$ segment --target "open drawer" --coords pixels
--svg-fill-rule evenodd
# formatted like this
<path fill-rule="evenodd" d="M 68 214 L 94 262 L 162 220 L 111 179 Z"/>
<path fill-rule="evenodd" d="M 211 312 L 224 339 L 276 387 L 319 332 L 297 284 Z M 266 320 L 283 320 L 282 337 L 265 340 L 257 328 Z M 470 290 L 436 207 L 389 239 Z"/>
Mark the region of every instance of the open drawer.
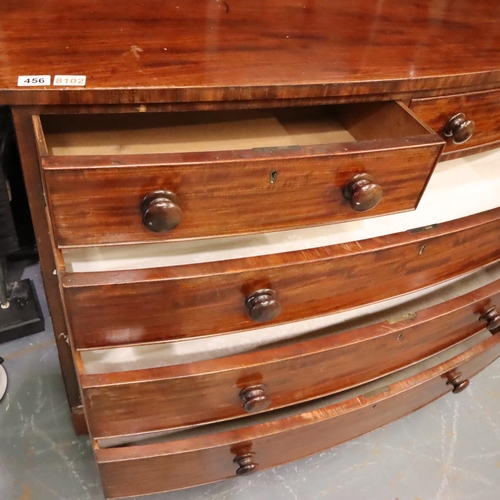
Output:
<path fill-rule="evenodd" d="M 500 260 L 498 237 L 500 226 L 500 208 L 447 223 L 362 241 L 273 255 L 159 268 L 89 273 L 67 273 L 61 278 L 73 342 L 77 349 L 93 349 L 195 338 L 255 329 L 267 325 L 277 325 L 343 311 L 408 293 L 463 275 Z"/>
<path fill-rule="evenodd" d="M 115 443 L 94 440 L 95 451 L 106 498 L 113 498 L 146 494 L 189 487 L 253 472 L 285 463 L 326 449 L 375 429 L 420 408 L 451 391 L 457 393 L 468 387 L 468 379 L 487 366 L 500 355 L 500 335 L 485 339 L 479 334 L 464 343 L 412 367 L 353 390 L 305 404 L 252 417 L 181 432 L 120 446 Z"/>
<path fill-rule="evenodd" d="M 444 144 L 442 139 L 419 121 L 405 106 L 396 102 L 384 102 L 301 108 L 191 112 L 96 115 L 46 115 L 33 117 L 57 245 L 61 247 L 188 239 L 274 231 L 329 223 L 410 210 L 416 207 Z"/>
<path fill-rule="evenodd" d="M 134 369 L 133 359 L 124 364 L 129 370 L 119 372 L 111 360 L 120 358 L 121 352 L 77 352 L 80 380 L 89 430 L 94 438 L 124 436 L 193 426 L 233 418 L 303 402 L 354 387 L 416 363 L 461 342 L 486 328 L 494 333 L 500 330 L 500 264 L 488 268 L 399 306 L 340 325 L 309 333 L 303 338 L 237 355 L 168 366 L 170 358 L 175 363 L 175 354 L 169 355 L 168 346 L 157 345 L 148 369 Z M 147 354 L 147 349 L 136 347 L 135 355 Z M 149 362 L 141 361 L 142 368 Z"/>

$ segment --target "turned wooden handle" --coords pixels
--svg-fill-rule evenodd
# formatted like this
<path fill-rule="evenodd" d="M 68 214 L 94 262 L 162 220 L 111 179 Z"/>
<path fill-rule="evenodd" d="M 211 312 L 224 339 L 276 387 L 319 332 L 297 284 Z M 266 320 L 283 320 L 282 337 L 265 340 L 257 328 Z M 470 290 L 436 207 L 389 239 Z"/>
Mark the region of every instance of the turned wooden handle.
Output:
<path fill-rule="evenodd" d="M 277 317 L 281 310 L 281 306 L 276 297 L 276 292 L 271 289 L 262 289 L 254 292 L 246 297 L 245 304 L 249 311 L 250 317 L 257 322 L 264 322 L 269 321 Z"/>
<path fill-rule="evenodd" d="M 498 311 L 495 306 L 490 308 L 479 317 L 480 321 L 486 321 L 487 323 L 486 327 L 491 333 L 495 334 L 500 332 L 500 315 Z"/>
<path fill-rule="evenodd" d="M 244 401 L 243 408 L 246 412 L 250 413 L 262 411 L 268 408 L 271 403 L 271 401 L 266 392 L 267 390 L 264 384 L 256 384 L 242 389 L 239 395 L 241 400 Z"/>
<path fill-rule="evenodd" d="M 366 211 L 372 209 L 381 201 L 383 193 L 381 186 L 375 183 L 373 177 L 368 174 L 364 173 L 355 175 L 343 188 L 343 197 L 350 201 L 350 207 L 357 211 Z"/>
<path fill-rule="evenodd" d="M 467 120 L 464 113 L 458 113 L 451 117 L 448 121 L 443 130 L 444 137 L 452 139 L 454 144 L 462 144 L 468 141 L 472 136 L 475 130 L 475 122 L 471 120 Z"/>
<path fill-rule="evenodd" d="M 259 464 L 253 462 L 253 453 L 247 453 L 245 454 L 239 455 L 234 458 L 233 462 L 239 465 L 238 469 L 236 471 L 236 475 L 240 476 L 244 475 L 248 475 L 252 474 L 256 472 Z"/>
<path fill-rule="evenodd" d="M 172 192 L 163 190 L 159 190 L 150 193 L 145 196 L 141 203 L 142 220 L 144 225 L 151 231 L 160 233 L 169 231 L 178 226 L 182 218 L 182 210 L 181 210 L 178 197 Z"/>
<path fill-rule="evenodd" d="M 470 383 L 468 379 L 462 379 L 462 375 L 460 372 L 456 372 L 452 371 L 447 375 L 448 380 L 447 384 L 452 385 L 453 387 L 452 393 L 457 394 L 463 391 L 468 387 Z"/>

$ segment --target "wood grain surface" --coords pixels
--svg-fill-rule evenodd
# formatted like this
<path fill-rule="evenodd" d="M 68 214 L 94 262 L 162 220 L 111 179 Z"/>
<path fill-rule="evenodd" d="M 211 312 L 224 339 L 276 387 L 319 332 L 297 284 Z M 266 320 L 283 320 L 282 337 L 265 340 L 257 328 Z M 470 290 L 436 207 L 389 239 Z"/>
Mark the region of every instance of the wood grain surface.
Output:
<path fill-rule="evenodd" d="M 455 0 L 451 6 L 435 0 L 367 2 L 363 0 L 346 0 L 331 2 L 305 2 L 296 0 L 256 1 L 232 0 L 226 2 L 209 0 L 187 0 L 181 3 L 153 0 L 121 2 L 119 15 L 115 3 L 96 0 L 67 0 L 63 3 L 30 0 L 3 0 L 0 6 L 0 104 L 77 104 L 138 103 L 176 101 L 209 101 L 298 98 L 389 93 L 486 85 L 500 82 L 498 55 L 500 39 L 497 23 L 500 7 L 496 0 Z M 18 75 L 86 75 L 87 87 L 17 87 Z"/>
<path fill-rule="evenodd" d="M 443 159 L 451 153 L 459 151 L 473 153 L 484 145 L 496 146 L 500 145 L 500 91 L 496 91 L 476 92 L 447 96 L 447 97 L 415 99 L 410 104 L 411 109 L 437 133 L 442 134 L 443 129 L 450 118 L 457 113 L 464 113 L 467 119 L 475 122 L 476 127 L 473 135 L 465 144 L 454 144 L 451 140 L 447 140 L 443 153 Z"/>
<path fill-rule="evenodd" d="M 161 268 L 92 273 L 68 273 L 61 279 L 74 341 L 77 348 L 94 348 L 199 337 L 250 329 L 265 325 L 284 323 L 348 309 L 419 289 L 474 270 L 500 259 L 498 233 L 500 226 L 500 209 L 496 209 L 422 230 L 399 233 L 352 243 L 266 256 Z M 267 323 L 257 323 L 250 318 L 244 299 L 256 290 L 273 288 L 282 309 L 277 318 Z"/>
<path fill-rule="evenodd" d="M 500 281 L 439 305 L 416 312 L 416 318 L 390 321 L 327 336 L 251 353 L 188 364 L 132 371 L 89 375 L 79 374 L 90 433 L 95 438 L 130 435 L 194 425 L 248 415 L 239 396 L 241 391 L 257 384 L 265 384 L 265 396 L 270 403 L 267 410 L 298 403 L 350 388 L 395 371 L 443 350 L 473 335 L 485 327 L 485 321 L 478 321 L 481 314 L 494 304 L 500 305 Z"/>
<path fill-rule="evenodd" d="M 249 151 L 221 153 L 201 153 L 189 155 L 157 155 L 149 159 L 148 155 L 127 157 L 87 158 L 97 166 L 74 168 L 51 168 L 45 170 L 47 191 L 57 243 L 61 247 L 175 240 L 269 232 L 357 219 L 410 210 L 416 208 L 442 148 L 442 144 L 427 135 L 415 139 L 385 140 L 376 145 L 371 141 L 338 145 L 305 147 L 293 152 L 261 152 Z M 182 221 L 175 229 L 164 233 L 151 232 L 142 222 L 141 202 L 146 195 L 157 190 L 169 190 L 178 196 L 182 213 Z M 342 193 L 343 186 L 359 173 L 369 173 L 383 190 L 382 200 L 374 209 L 361 212 L 354 210 Z M 84 161 L 67 158 L 54 160 L 59 166 Z M 270 183 L 271 172 L 277 172 L 277 181 Z M 115 166 L 97 167 L 107 162 L 115 162 Z"/>
<path fill-rule="evenodd" d="M 275 419 L 270 413 L 268 419 L 252 425 L 251 419 L 244 419 L 240 425 L 231 430 L 194 437 L 153 444 L 104 449 L 96 448 L 96 456 L 106 497 L 112 498 L 158 492 L 208 483 L 235 476 L 237 466 L 233 461 L 235 456 L 249 453 L 260 470 L 298 459 L 331 447 L 375 429 L 420 408 L 449 392 L 452 388 L 447 382 L 448 374 L 461 372 L 463 379 L 468 379 L 487 366 L 500 355 L 500 336 L 496 335 L 448 361 L 389 386 L 375 394 L 367 394 L 315 410 Z"/>

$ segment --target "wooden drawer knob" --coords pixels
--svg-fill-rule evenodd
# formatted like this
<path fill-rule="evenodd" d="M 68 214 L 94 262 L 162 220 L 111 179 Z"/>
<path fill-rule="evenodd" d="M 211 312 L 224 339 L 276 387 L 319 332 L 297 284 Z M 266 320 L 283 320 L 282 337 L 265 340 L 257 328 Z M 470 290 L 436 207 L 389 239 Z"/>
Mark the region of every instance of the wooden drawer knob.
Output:
<path fill-rule="evenodd" d="M 344 198 L 350 201 L 350 207 L 357 211 L 366 211 L 372 209 L 381 201 L 383 193 L 381 186 L 375 183 L 373 177 L 368 174 L 364 173 L 355 175 L 343 188 L 343 194 Z"/>
<path fill-rule="evenodd" d="M 462 380 L 462 374 L 459 372 L 451 372 L 448 376 L 448 380 L 447 384 L 452 385 L 453 387 L 452 393 L 457 394 L 463 391 L 468 387 L 470 383 L 468 379 Z"/>
<path fill-rule="evenodd" d="M 174 193 L 164 190 L 160 190 L 149 193 L 145 196 L 141 202 L 142 220 L 144 225 L 151 231 L 160 233 L 169 231 L 178 226 L 182 218 L 182 211 L 179 205 L 179 199 Z"/>
<path fill-rule="evenodd" d="M 250 316 L 255 322 L 267 322 L 277 317 L 281 311 L 281 305 L 276 299 L 276 292 L 271 289 L 262 289 L 254 292 L 248 296 L 245 301 L 245 304 L 249 310 Z"/>
<path fill-rule="evenodd" d="M 458 113 L 450 118 L 445 126 L 443 130 L 443 135 L 447 138 L 451 138 L 454 144 L 462 144 L 468 141 L 472 136 L 475 130 L 475 122 L 471 120 L 467 120 L 464 113 Z"/>
<path fill-rule="evenodd" d="M 253 453 L 247 453 L 245 454 L 236 456 L 233 460 L 233 462 L 239 465 L 238 469 L 236 471 L 236 475 L 240 476 L 254 474 L 257 470 L 259 464 L 253 462 Z"/>
<path fill-rule="evenodd" d="M 270 399 L 266 393 L 266 389 L 265 385 L 261 384 L 256 384 L 243 389 L 241 391 L 239 395 L 241 400 L 244 401 L 243 408 L 246 412 L 250 413 L 262 411 L 268 408 L 271 403 Z"/>
<path fill-rule="evenodd" d="M 480 321 L 486 321 L 487 323 L 486 327 L 492 334 L 500 332 L 500 315 L 497 310 L 495 306 L 493 306 L 485 312 L 479 317 Z"/>

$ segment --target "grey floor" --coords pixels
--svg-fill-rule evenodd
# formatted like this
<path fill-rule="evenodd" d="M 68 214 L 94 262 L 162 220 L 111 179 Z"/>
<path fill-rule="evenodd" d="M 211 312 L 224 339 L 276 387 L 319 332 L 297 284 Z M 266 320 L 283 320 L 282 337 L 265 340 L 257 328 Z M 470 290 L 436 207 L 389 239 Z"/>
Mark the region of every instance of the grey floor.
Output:
<path fill-rule="evenodd" d="M 307 500 L 311 499 L 356 500 L 500 500 L 500 362 L 496 362 L 476 377 L 467 391 L 459 395 L 449 395 L 421 410 L 383 428 L 338 447 L 297 462 L 253 475 L 249 478 L 238 478 L 215 484 L 167 494 L 142 497 L 151 500 Z M 8 393 L 0 403 L 0 500 L 103 500 L 102 493 L 88 438 L 74 436 L 71 425 L 50 324 L 43 333 L 0 345 L 0 356 L 4 357 L 9 377 Z M 47 311 L 39 281 L 37 268 L 32 266 L 28 272 L 36 281 L 48 323 Z"/>

